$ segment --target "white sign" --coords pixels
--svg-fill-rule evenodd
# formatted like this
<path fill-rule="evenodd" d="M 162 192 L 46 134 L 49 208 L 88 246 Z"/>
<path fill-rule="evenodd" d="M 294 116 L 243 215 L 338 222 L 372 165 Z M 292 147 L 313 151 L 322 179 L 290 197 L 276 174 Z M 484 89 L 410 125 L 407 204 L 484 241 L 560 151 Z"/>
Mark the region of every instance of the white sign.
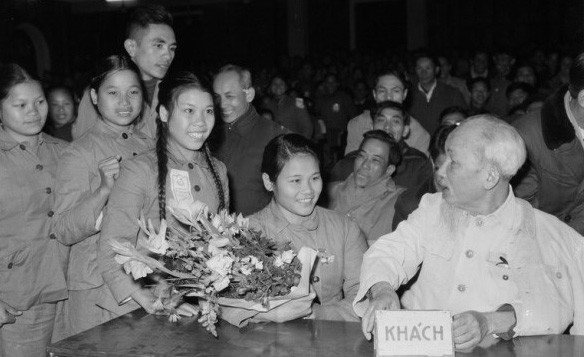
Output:
<path fill-rule="evenodd" d="M 393 311 L 375 311 L 375 348 L 377 357 L 390 356 L 406 356 L 410 355 L 423 356 L 454 356 L 454 346 L 452 334 L 452 320 L 450 311 L 418 311 L 397 310 Z"/>

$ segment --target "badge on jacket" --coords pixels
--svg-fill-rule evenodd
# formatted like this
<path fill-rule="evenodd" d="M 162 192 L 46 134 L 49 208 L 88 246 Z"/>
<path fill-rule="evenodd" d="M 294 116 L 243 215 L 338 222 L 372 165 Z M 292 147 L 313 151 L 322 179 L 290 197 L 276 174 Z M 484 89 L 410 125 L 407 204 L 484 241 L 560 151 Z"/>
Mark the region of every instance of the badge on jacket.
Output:
<path fill-rule="evenodd" d="M 301 109 L 304 109 L 305 108 L 305 104 L 304 103 L 303 98 L 296 98 L 295 102 L 296 106 L 297 107 Z"/>

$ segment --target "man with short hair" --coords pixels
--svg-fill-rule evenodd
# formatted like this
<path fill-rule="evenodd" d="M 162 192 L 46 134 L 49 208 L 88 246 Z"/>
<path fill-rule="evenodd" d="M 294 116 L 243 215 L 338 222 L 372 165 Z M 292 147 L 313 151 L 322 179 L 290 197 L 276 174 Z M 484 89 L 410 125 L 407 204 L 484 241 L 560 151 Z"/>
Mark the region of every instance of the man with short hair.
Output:
<path fill-rule="evenodd" d="M 379 129 L 384 131 L 390 135 L 397 142 L 402 158 L 401 162 L 397 166 L 393 179 L 396 184 L 407 188 L 414 187 L 420 184 L 432 175 L 432 166 L 428 157 L 418 150 L 409 146 L 404 140 L 408 135 L 410 128 L 410 118 L 404 109 L 402 104 L 390 101 L 385 101 L 378 104 L 373 115 L 373 129 Z M 344 181 L 353 172 L 354 162 L 359 153 L 357 150 L 348 154 L 333 167 L 330 174 L 329 182 L 331 182 L 331 188 L 340 181 Z"/>
<path fill-rule="evenodd" d="M 413 90 L 411 104 L 409 114 L 417 119 L 424 128 L 431 134 L 437 129 L 439 123 L 438 120 L 440 114 L 446 107 L 457 106 L 466 108 L 467 105 L 460 91 L 445 84 L 438 81 L 437 78 L 440 68 L 438 63 L 431 56 L 425 55 L 421 55 L 416 62 L 416 73 L 418 78 L 418 82 Z"/>
<path fill-rule="evenodd" d="M 382 130 L 373 130 L 365 133 L 356 158 L 355 157 L 353 172 L 345 181 L 334 187 L 330 194 L 331 200 L 330 208 L 348 216 L 356 222 L 370 245 L 381 235 L 391 232 L 394 213 L 394 206 L 398 196 L 406 189 L 396 185 L 391 177 L 402 158 L 398 143 L 389 134 Z"/>
<path fill-rule="evenodd" d="M 525 175 L 519 178 L 519 183 L 515 188 L 517 196 L 524 198 L 536 207 L 561 219 L 580 233 L 584 235 L 584 52 L 575 59 L 570 71 L 568 87 L 557 92 L 545 101 L 541 110 L 527 114 L 513 123 L 525 141 L 527 148 L 529 169 Z"/>
<path fill-rule="evenodd" d="M 526 149 L 519 133 L 507 123 L 487 114 L 467 119 L 448 136 L 446 143 L 446 160 L 438 172 L 438 181 L 443 187 L 442 193 L 425 195 L 417 209 L 390 234 L 380 237 L 365 255 L 361 272 L 360 289 L 354 303 L 357 314 L 363 316 L 362 325 L 364 334 L 370 339 L 375 310 L 399 309 L 428 310 L 447 310 L 453 313 L 453 336 L 456 349 L 472 348 L 486 337 L 495 334 L 506 339 L 515 335 L 560 334 L 573 323 L 571 334 L 584 334 L 584 269 L 584 238 L 554 217 L 531 207 L 528 203 L 514 196 L 509 181 L 525 161 Z M 415 276 L 419 269 L 418 279 L 400 300 L 394 291 Z"/>
<path fill-rule="evenodd" d="M 146 92 L 144 97 L 145 101 L 140 119 L 136 127 L 152 139 L 156 139 L 156 119 L 157 115 L 156 108 L 158 104 L 157 94 L 159 82 L 164 78 L 174 58 L 177 45 L 173 28 L 173 20 L 171 15 L 164 7 L 157 5 L 138 7 L 130 16 L 126 30 L 126 39 L 124 43 L 124 47 L 130 57 L 138 67 Z M 87 88 L 79 105 L 78 115 L 72 129 L 72 135 L 74 139 L 79 137 L 95 124 L 99 116 L 92 103 Z"/>
<path fill-rule="evenodd" d="M 265 189 L 262 179 L 261 166 L 264 148 L 271 139 L 281 134 L 290 132 L 279 124 L 259 116 L 251 104 L 255 95 L 255 91 L 252 85 L 251 73 L 247 69 L 234 65 L 227 65 L 220 69 L 214 80 L 213 89 L 220 105 L 223 124 L 219 123 L 212 145 L 217 158 L 226 165 L 229 179 L 230 191 L 231 210 L 247 216 L 263 208 L 269 203 L 271 196 Z"/>
<path fill-rule="evenodd" d="M 373 98 L 376 104 L 389 100 L 399 103 L 403 103 L 406 100 L 408 93 L 407 83 L 404 77 L 396 71 L 392 70 L 387 70 L 379 74 L 374 89 L 372 90 Z M 350 120 L 347 126 L 347 144 L 345 150 L 346 155 L 358 149 L 364 133 L 373 129 L 373 119 L 371 113 L 373 109 L 365 111 L 356 117 Z M 409 132 L 405 140 L 409 146 L 427 154 L 430 139 L 430 135 L 420 124 L 415 118 L 410 118 Z"/>

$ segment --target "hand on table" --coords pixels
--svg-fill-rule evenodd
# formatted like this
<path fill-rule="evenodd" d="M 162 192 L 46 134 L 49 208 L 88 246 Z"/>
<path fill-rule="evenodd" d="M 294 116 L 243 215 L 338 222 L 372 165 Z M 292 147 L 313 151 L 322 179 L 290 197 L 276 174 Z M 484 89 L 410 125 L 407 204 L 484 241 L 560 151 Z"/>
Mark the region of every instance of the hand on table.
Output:
<path fill-rule="evenodd" d="M 380 310 L 400 310 L 400 304 L 398 296 L 388 283 L 382 282 L 378 282 L 370 288 L 371 295 L 369 299 L 369 304 L 362 318 L 362 330 L 367 340 L 371 340 L 374 325 L 375 311 Z"/>
<path fill-rule="evenodd" d="M 473 348 L 480 343 L 489 332 L 489 325 L 487 317 L 482 313 L 475 311 L 467 311 L 453 316 L 453 331 L 455 347 L 458 350 Z"/>
<path fill-rule="evenodd" d="M 15 322 L 16 320 L 16 316 L 18 316 L 22 315 L 22 311 L 17 310 L 12 307 L 4 302 L 0 300 L 0 327 L 5 324 L 11 324 Z"/>

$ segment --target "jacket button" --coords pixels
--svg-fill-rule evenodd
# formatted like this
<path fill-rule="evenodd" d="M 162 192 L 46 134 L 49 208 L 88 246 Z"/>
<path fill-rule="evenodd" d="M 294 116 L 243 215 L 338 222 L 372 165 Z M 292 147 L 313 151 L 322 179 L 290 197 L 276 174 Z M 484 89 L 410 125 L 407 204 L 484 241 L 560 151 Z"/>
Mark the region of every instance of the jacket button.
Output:
<path fill-rule="evenodd" d="M 193 169 L 194 167 L 195 166 L 191 163 L 188 164 L 189 169 Z"/>
<path fill-rule="evenodd" d="M 320 281 L 320 278 L 317 276 L 313 276 L 312 281 L 314 283 L 316 283 Z"/>
<path fill-rule="evenodd" d="M 45 191 L 47 194 L 51 194 L 52 190 L 50 187 L 47 187 L 45 190 Z"/>
<path fill-rule="evenodd" d="M 198 192 L 200 191 L 200 186 L 199 185 L 195 185 L 194 188 L 195 191 Z"/>
<path fill-rule="evenodd" d="M 128 134 L 127 133 L 123 133 L 122 136 L 123 139 L 127 139 L 128 138 Z"/>
<path fill-rule="evenodd" d="M 468 258 L 472 258 L 474 255 L 474 251 L 469 249 L 469 250 L 466 251 L 466 257 Z"/>
<path fill-rule="evenodd" d="M 35 168 L 36 168 L 36 170 L 42 171 L 43 169 L 43 165 L 39 164 L 37 164 Z"/>
<path fill-rule="evenodd" d="M 509 279 L 508 275 L 503 275 L 502 278 L 503 280 L 507 281 Z"/>
<path fill-rule="evenodd" d="M 458 285 L 457 289 L 459 290 L 457 291 L 463 292 L 467 289 L 466 288 L 464 284 L 460 284 L 461 285 Z"/>
<path fill-rule="evenodd" d="M 137 156 L 137 153 L 133 152 L 132 154 L 133 156 Z"/>
<path fill-rule="evenodd" d="M 52 217 L 54 214 L 54 212 L 52 211 L 50 211 L 47 213 L 48 217 Z"/>
<path fill-rule="evenodd" d="M 21 150 L 26 150 L 26 146 L 22 144 L 20 144 L 19 147 Z"/>
<path fill-rule="evenodd" d="M 565 222 L 568 223 L 571 221 L 572 217 L 569 213 L 568 215 L 565 216 L 564 219 Z"/>
<path fill-rule="evenodd" d="M 56 235 L 53 233 L 52 232 L 49 236 L 50 239 L 56 239 Z"/>
<path fill-rule="evenodd" d="M 13 264 L 11 261 L 7 266 L 8 269 L 12 269 L 13 265 Z"/>

